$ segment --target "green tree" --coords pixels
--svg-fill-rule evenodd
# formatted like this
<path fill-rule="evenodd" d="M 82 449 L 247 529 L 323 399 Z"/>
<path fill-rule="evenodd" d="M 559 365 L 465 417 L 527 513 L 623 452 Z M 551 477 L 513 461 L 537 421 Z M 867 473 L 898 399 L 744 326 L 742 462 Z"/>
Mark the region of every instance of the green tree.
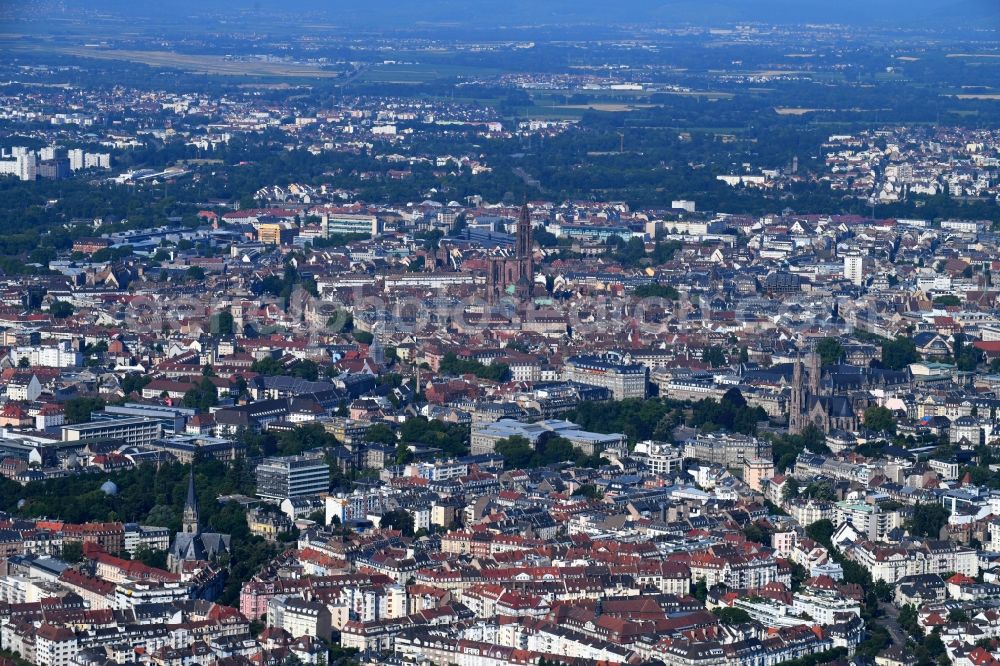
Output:
<path fill-rule="evenodd" d="M 476 361 L 459 359 L 455 353 L 447 352 L 439 364 L 439 371 L 444 374 L 462 375 L 467 374 L 472 374 L 479 378 L 500 382 L 509 378 L 509 369 L 506 364 L 496 363 L 485 365 Z"/>
<path fill-rule="evenodd" d="M 589 401 L 578 404 L 574 411 L 567 413 L 566 418 L 578 424 L 586 430 L 604 433 L 624 433 L 631 442 L 640 441 L 653 438 L 668 440 L 674 427 L 683 423 L 686 403 L 658 398 L 651 399 L 631 399 L 604 402 Z"/>
<path fill-rule="evenodd" d="M 794 477 L 788 476 L 785 480 L 782 486 L 782 500 L 786 502 L 797 497 L 800 491 L 800 485 L 797 479 Z"/>
<path fill-rule="evenodd" d="M 366 441 L 374 443 L 379 443 L 389 445 L 394 445 L 398 442 L 395 432 L 387 425 L 383 423 L 377 423 L 368 428 L 365 434 Z"/>
<path fill-rule="evenodd" d="M 316 381 L 319 377 L 319 367 L 316 362 L 309 359 L 302 359 L 294 363 L 288 372 L 291 376 L 296 377 L 310 381 Z"/>
<path fill-rule="evenodd" d="M 823 366 L 837 364 L 841 359 L 843 355 L 843 347 L 841 343 L 837 338 L 831 337 L 825 337 L 816 344 L 815 351 L 820 357 Z"/>
<path fill-rule="evenodd" d="M 868 625 L 866 622 L 866 631 L 867 635 L 864 641 L 856 647 L 856 654 L 872 659 L 890 645 L 891 641 L 891 637 L 885 627 L 879 624 L 874 624 Z"/>
<path fill-rule="evenodd" d="M 688 421 L 689 425 L 707 430 L 723 429 L 748 434 L 752 434 L 756 432 L 758 422 L 767 420 L 767 415 L 762 408 L 749 406 L 739 390 L 734 387 L 726 392 L 721 400 L 717 401 L 711 398 L 699 401 L 693 404 L 691 408 L 691 415 Z"/>
<path fill-rule="evenodd" d="M 747 540 L 755 542 L 766 546 L 770 546 L 771 538 L 769 531 L 765 529 L 757 523 L 750 523 L 743 529 L 743 533 Z"/>
<path fill-rule="evenodd" d="M 874 405 L 865 410 L 863 417 L 864 425 L 869 429 L 876 432 L 883 432 L 894 433 L 896 429 L 895 419 L 892 411 L 885 407 Z"/>
<path fill-rule="evenodd" d="M 380 525 L 383 529 L 392 529 L 400 531 L 405 536 L 413 536 L 414 530 L 414 525 L 413 516 L 408 512 L 402 509 L 399 509 L 384 513 Z"/>
<path fill-rule="evenodd" d="M 257 360 L 251 364 L 251 371 L 255 373 L 267 376 L 274 376 L 286 374 L 286 369 L 283 363 L 274 357 L 268 356 Z"/>
<path fill-rule="evenodd" d="M 413 460 L 413 453 L 405 442 L 399 442 L 396 447 L 394 456 L 396 465 L 405 465 L 409 463 Z"/>
<path fill-rule="evenodd" d="M 338 309 L 335 314 L 330 316 L 327 321 L 326 326 L 334 332 L 339 332 L 350 333 L 354 327 L 353 316 L 349 311 L 342 309 Z"/>
<path fill-rule="evenodd" d="M 578 497 L 583 497 L 589 499 L 598 500 L 603 497 L 603 493 L 599 490 L 595 484 L 584 484 L 574 490 L 571 496 Z"/>
<path fill-rule="evenodd" d="M 80 541 L 64 541 L 61 550 L 61 559 L 69 563 L 73 564 L 81 562 L 83 559 L 83 543 Z"/>
<path fill-rule="evenodd" d="M 57 319 L 65 319 L 73 315 L 74 311 L 74 308 L 72 304 L 66 301 L 55 300 L 50 306 L 49 311 L 52 316 Z"/>
<path fill-rule="evenodd" d="M 203 376 L 199 384 L 189 390 L 184 394 L 183 401 L 183 405 L 188 408 L 195 409 L 205 412 L 218 404 L 218 390 L 209 376 Z"/>
<path fill-rule="evenodd" d="M 216 315 L 212 324 L 213 333 L 220 335 L 232 335 L 235 331 L 234 317 L 230 308 L 225 308 Z"/>
<path fill-rule="evenodd" d="M 676 288 L 672 285 L 654 284 L 647 285 L 641 285 L 635 289 L 634 294 L 637 298 L 663 298 L 669 300 L 679 300 L 680 294 Z"/>
<path fill-rule="evenodd" d="M 79 397 L 71 399 L 64 404 L 64 413 L 66 423 L 73 424 L 82 423 L 90 421 L 92 412 L 102 410 L 106 404 L 102 398 L 88 397 Z"/>
<path fill-rule="evenodd" d="M 827 548 L 830 552 L 834 551 L 832 540 L 832 536 L 837 529 L 829 519 L 823 519 L 812 523 L 805 528 L 807 536 Z"/>
<path fill-rule="evenodd" d="M 443 450 L 449 455 L 456 456 L 467 455 L 469 450 L 469 438 L 470 430 L 468 425 L 445 423 L 437 420 L 431 421 L 423 417 L 409 418 L 400 426 L 399 433 L 402 441 L 419 444 Z"/>
<path fill-rule="evenodd" d="M 772 442 L 772 454 L 777 470 L 784 471 L 792 468 L 799 454 L 806 450 L 819 454 L 829 454 L 830 450 L 826 443 L 826 436 L 815 424 L 809 423 L 799 434 L 787 434 L 779 436 L 771 436 Z"/>
<path fill-rule="evenodd" d="M 835 491 L 830 481 L 823 481 L 819 482 L 813 482 L 809 483 L 805 490 L 806 496 L 819 501 L 836 501 L 836 496 Z"/>
<path fill-rule="evenodd" d="M 961 623 L 968 622 L 970 619 L 968 614 L 965 610 L 961 609 L 952 609 L 948 615 L 948 623 Z"/>
<path fill-rule="evenodd" d="M 946 307 L 961 306 L 961 299 L 953 294 L 944 294 L 934 298 L 933 302 L 935 306 L 942 308 Z"/>
<path fill-rule="evenodd" d="M 966 345 L 964 335 L 959 332 L 954 335 L 953 353 L 956 365 L 959 370 L 965 372 L 972 372 L 976 370 L 979 364 L 983 359 L 983 355 L 981 351 L 973 345 Z"/>
<path fill-rule="evenodd" d="M 899 337 L 894 340 L 882 342 L 882 363 L 885 368 L 896 370 L 901 370 L 907 367 L 907 366 L 920 360 L 915 344 L 910 338 Z"/>
<path fill-rule="evenodd" d="M 879 601 L 885 603 L 892 603 L 894 599 L 894 589 L 892 585 L 883 580 L 879 580 L 874 582 L 874 592 Z"/>
<path fill-rule="evenodd" d="M 899 610 L 898 619 L 899 625 L 913 637 L 917 639 L 922 639 L 924 632 L 918 621 L 918 614 L 916 608 L 910 604 L 905 604 Z"/>
<path fill-rule="evenodd" d="M 134 559 L 148 566 L 166 570 L 167 566 L 167 559 L 168 555 L 167 551 L 158 549 L 150 549 L 146 544 L 141 544 L 136 550 Z"/>
<path fill-rule="evenodd" d="M 177 517 L 172 507 L 161 504 L 157 504 L 150 509 L 143 523 L 147 525 L 163 527 L 172 527 Z"/>
<path fill-rule="evenodd" d="M 720 347 L 716 346 L 710 346 L 703 349 L 701 358 L 702 362 L 707 364 L 714 368 L 725 366 L 727 362 L 724 350 Z"/>
<path fill-rule="evenodd" d="M 705 578 L 701 577 L 696 582 L 692 589 L 692 596 L 700 601 L 704 602 L 707 598 L 708 594 L 708 587 Z"/>
<path fill-rule="evenodd" d="M 941 529 L 947 524 L 950 513 L 944 506 L 936 503 L 917 504 L 914 508 L 912 517 L 907 524 L 907 528 L 913 536 L 934 539 L 938 539 Z"/>
<path fill-rule="evenodd" d="M 951 662 L 948 659 L 945 646 L 940 636 L 940 628 L 936 627 L 931 632 L 925 635 L 923 639 L 916 647 L 913 652 L 914 656 L 917 658 L 918 666 L 932 666 L 936 664 L 946 664 Z"/>
<path fill-rule="evenodd" d="M 152 376 L 136 372 L 126 374 L 121 381 L 121 387 L 126 396 L 141 390 L 152 381 Z"/>
<path fill-rule="evenodd" d="M 721 624 L 726 625 L 731 625 L 744 624 L 752 621 L 751 615 L 741 608 L 729 607 L 720 607 L 712 610 L 712 613 L 718 617 Z"/>
<path fill-rule="evenodd" d="M 505 466 L 509 469 L 523 469 L 531 466 L 535 451 L 531 443 L 526 439 L 520 436 L 513 436 L 497 442 L 494 449 L 497 454 L 503 456 L 505 462 Z"/>
<path fill-rule="evenodd" d="M 799 590 L 804 582 L 810 578 L 810 572 L 803 566 L 795 562 L 789 562 L 791 570 L 791 588 L 794 593 Z"/>
<path fill-rule="evenodd" d="M 298 455 L 306 451 L 332 447 L 338 445 L 335 437 L 324 429 L 321 423 L 305 423 L 290 431 L 281 433 L 273 444 L 274 450 L 266 453 L 276 453 L 280 455 Z M 268 449 L 268 442 L 263 441 L 263 448 Z"/>
<path fill-rule="evenodd" d="M 635 267 L 639 265 L 642 260 L 646 258 L 645 245 L 644 241 L 639 238 L 632 238 L 625 242 L 619 237 L 614 237 L 608 241 L 608 246 L 616 245 L 618 249 L 615 253 L 615 257 L 622 265 Z"/>

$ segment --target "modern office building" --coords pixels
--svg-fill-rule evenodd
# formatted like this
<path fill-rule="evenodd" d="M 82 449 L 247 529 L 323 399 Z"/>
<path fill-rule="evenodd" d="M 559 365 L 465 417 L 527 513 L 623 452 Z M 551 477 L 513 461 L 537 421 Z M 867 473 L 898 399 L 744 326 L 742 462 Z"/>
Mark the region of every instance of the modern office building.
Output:
<path fill-rule="evenodd" d="M 38 166 L 38 155 L 33 151 L 25 147 L 12 147 L 9 153 L 5 152 L 0 155 L 0 175 L 12 175 L 17 177 L 24 181 L 32 181 L 36 179 Z"/>
<path fill-rule="evenodd" d="M 265 245 L 287 245 L 291 244 L 298 233 L 298 226 L 291 222 L 274 221 L 258 224 L 257 229 L 258 240 Z"/>
<path fill-rule="evenodd" d="M 869 262 L 868 258 L 858 253 L 851 253 L 844 256 L 844 275 L 845 279 L 858 286 L 863 284 L 866 276 Z"/>
<path fill-rule="evenodd" d="M 150 444 L 162 436 L 162 425 L 159 420 L 144 418 L 124 418 L 120 419 L 101 421 L 94 421 L 78 424 L 61 426 L 62 441 L 67 442 L 87 440 L 123 440 L 127 445 L 142 446 Z"/>
<path fill-rule="evenodd" d="M 319 494 L 329 491 L 330 477 L 330 468 L 322 454 L 308 454 L 299 456 L 277 457 L 266 458 L 256 467 L 257 495 L 265 499 L 282 500 L 294 497 Z"/>
<path fill-rule="evenodd" d="M 870 540 L 875 541 L 884 541 L 891 530 L 903 526 L 904 520 L 902 514 L 898 511 L 893 510 L 889 511 L 882 510 L 878 505 L 861 502 L 843 501 L 836 503 L 834 507 L 834 523 L 838 526 L 844 523 L 851 523 L 856 530 Z"/>
<path fill-rule="evenodd" d="M 140 417 L 159 421 L 162 425 L 164 435 L 170 435 L 183 432 L 187 420 L 196 414 L 198 410 L 181 407 L 170 407 L 158 405 L 146 405 L 138 403 L 126 403 L 122 405 L 108 405 L 101 410 L 92 412 L 90 417 L 92 421 L 106 421 Z"/>
<path fill-rule="evenodd" d="M 111 165 L 111 157 L 109 153 L 90 153 L 86 152 L 82 149 L 72 149 L 68 151 L 69 167 L 73 171 L 93 168 L 110 169 Z"/>
<path fill-rule="evenodd" d="M 16 367 L 24 358 L 33 367 L 40 366 L 44 367 L 65 368 L 80 367 L 83 363 L 83 355 L 78 351 L 73 349 L 69 341 L 62 340 L 55 345 L 19 346 L 10 350 L 10 357 L 12 364 Z"/>
<path fill-rule="evenodd" d="M 382 223 L 376 216 L 370 215 L 338 214 L 324 214 L 321 219 L 322 236 L 328 237 L 332 234 L 353 234 L 368 235 L 374 238 L 382 233 Z"/>

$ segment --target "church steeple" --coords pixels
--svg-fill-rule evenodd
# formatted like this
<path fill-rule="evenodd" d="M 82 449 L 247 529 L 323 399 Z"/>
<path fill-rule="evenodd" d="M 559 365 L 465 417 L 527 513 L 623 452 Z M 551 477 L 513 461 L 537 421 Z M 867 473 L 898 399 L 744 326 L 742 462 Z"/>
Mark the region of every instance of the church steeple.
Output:
<path fill-rule="evenodd" d="M 801 358 L 797 356 L 793 364 L 793 375 L 791 389 L 791 398 L 789 404 L 789 432 L 796 435 L 802 428 L 802 421 L 804 402 L 802 368 Z"/>
<path fill-rule="evenodd" d="M 531 257 L 533 241 L 532 236 L 532 227 L 529 208 L 526 201 L 520 211 L 516 232 L 516 256 L 519 258 Z"/>
<path fill-rule="evenodd" d="M 821 360 L 818 354 L 813 350 L 808 357 L 809 363 L 808 374 L 809 372 L 809 387 L 810 395 L 815 397 L 820 395 L 820 386 L 822 370 L 821 369 Z"/>
<path fill-rule="evenodd" d="M 534 280 L 533 251 L 533 230 L 527 201 L 526 200 L 520 212 L 517 228 L 516 246 L 517 276 L 515 280 L 515 293 L 518 299 L 523 302 L 530 299 Z"/>
<path fill-rule="evenodd" d="M 193 471 L 193 464 L 189 476 L 188 490 L 182 520 L 182 531 L 186 534 L 200 534 L 198 504 L 194 486 Z"/>
<path fill-rule="evenodd" d="M 534 282 L 533 245 L 533 233 L 530 212 L 526 198 L 518 217 L 516 228 L 514 256 L 503 255 L 490 257 L 487 272 L 487 302 L 492 305 L 499 303 L 504 294 L 512 293 L 522 302 L 530 299 Z"/>

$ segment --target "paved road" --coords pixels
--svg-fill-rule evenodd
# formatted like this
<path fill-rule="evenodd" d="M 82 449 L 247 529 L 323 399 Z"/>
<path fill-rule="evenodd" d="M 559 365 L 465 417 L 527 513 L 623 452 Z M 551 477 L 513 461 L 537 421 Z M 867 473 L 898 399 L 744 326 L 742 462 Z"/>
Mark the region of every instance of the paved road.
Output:
<path fill-rule="evenodd" d="M 527 186 L 536 188 L 541 192 L 545 192 L 545 188 L 542 187 L 540 181 L 534 178 L 521 167 L 515 167 L 511 171 L 524 182 Z"/>
<path fill-rule="evenodd" d="M 880 602 L 880 607 L 883 612 L 883 616 L 879 619 L 879 623 L 887 629 L 893 640 L 893 645 L 904 646 L 907 640 L 907 635 L 898 622 L 898 618 L 899 610 L 894 603 L 888 603 Z"/>

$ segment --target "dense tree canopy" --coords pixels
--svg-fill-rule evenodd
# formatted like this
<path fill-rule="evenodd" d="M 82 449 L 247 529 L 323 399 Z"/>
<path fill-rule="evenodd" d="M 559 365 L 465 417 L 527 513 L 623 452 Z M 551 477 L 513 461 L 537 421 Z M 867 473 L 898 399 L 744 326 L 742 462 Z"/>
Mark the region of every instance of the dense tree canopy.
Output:
<path fill-rule="evenodd" d="M 920 361 L 920 356 L 916 349 L 915 343 L 909 338 L 899 337 L 893 340 L 887 340 L 882 343 L 882 363 L 884 367 L 895 370 L 902 370 L 911 364 Z"/>
<path fill-rule="evenodd" d="M 907 528 L 913 536 L 935 539 L 939 538 L 940 531 L 947 523 L 950 514 L 944 506 L 935 503 L 919 504 L 914 507 L 912 518 L 907 524 Z"/>
<path fill-rule="evenodd" d="M 620 401 L 611 401 L 605 402 L 589 401 L 579 403 L 574 410 L 567 413 L 566 418 L 576 423 L 586 430 L 604 433 L 620 432 L 625 434 L 630 441 L 634 442 L 648 439 L 669 440 L 672 429 L 684 421 L 684 402 L 659 399 L 627 399 Z"/>
<path fill-rule="evenodd" d="M 520 436 L 514 436 L 496 442 L 495 452 L 504 456 L 507 469 L 527 469 L 541 467 L 555 463 L 570 462 L 584 466 L 594 466 L 600 463 L 600 458 L 588 456 L 579 449 L 574 447 L 570 441 L 564 438 L 556 436 L 544 436 L 539 439 L 536 446 L 532 445 L 530 441 Z"/>
<path fill-rule="evenodd" d="M 792 468 L 799 454 L 806 450 L 817 454 L 830 453 L 824 433 L 811 422 L 798 434 L 788 434 L 772 436 L 772 454 L 777 470 L 784 471 Z"/>
<path fill-rule="evenodd" d="M 469 454 L 469 426 L 461 424 L 447 423 L 436 420 L 429 420 L 422 416 L 408 419 L 400 426 L 399 435 L 403 442 L 419 444 L 443 450 L 447 455 L 456 456 L 461 456 Z"/>
<path fill-rule="evenodd" d="M 732 607 L 720 607 L 712 610 L 712 613 L 718 617 L 721 624 L 730 625 L 744 624 L 752 620 L 751 616 L 743 609 Z"/>
<path fill-rule="evenodd" d="M 880 406 L 871 406 L 864 411 L 863 422 L 865 427 L 876 432 L 894 433 L 896 427 L 894 415 L 888 408 Z"/>
<path fill-rule="evenodd" d="M 494 363 L 486 365 L 476 361 L 459 359 L 455 353 L 449 351 L 442 359 L 439 366 L 439 371 L 444 374 L 459 375 L 471 374 L 477 377 L 494 381 L 503 381 L 509 378 L 509 367 L 502 363 Z"/>
<path fill-rule="evenodd" d="M 723 429 L 746 434 L 752 434 L 756 432 L 758 423 L 767 420 L 767 413 L 760 407 L 750 407 L 739 390 L 734 387 L 725 393 L 721 400 L 717 401 L 711 398 L 696 402 L 692 407 L 692 414 L 689 424 L 707 430 Z"/>
<path fill-rule="evenodd" d="M 820 357 L 821 365 L 831 365 L 840 362 L 843 355 L 843 347 L 841 343 L 837 338 L 831 337 L 825 337 L 816 344 L 815 351 Z"/>

